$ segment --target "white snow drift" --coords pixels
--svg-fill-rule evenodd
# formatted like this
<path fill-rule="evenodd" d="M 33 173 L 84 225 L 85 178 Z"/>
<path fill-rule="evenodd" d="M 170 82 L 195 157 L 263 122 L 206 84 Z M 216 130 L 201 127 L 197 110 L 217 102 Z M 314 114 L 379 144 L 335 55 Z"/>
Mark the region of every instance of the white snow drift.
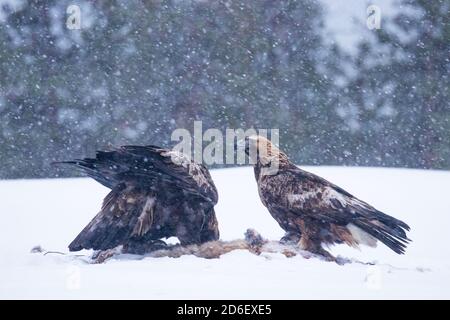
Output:
<path fill-rule="evenodd" d="M 89 265 L 80 257 L 55 254 L 43 255 L 29 252 L 33 246 L 39 245 L 48 250 L 67 252 L 67 245 L 97 212 L 108 190 L 91 179 L 0 181 L 0 212 L 1 218 L 0 243 L 0 298 L 200 298 L 204 299 L 223 298 L 274 298 L 450 298 L 450 254 L 448 248 L 450 241 L 450 172 L 395 169 L 312 167 L 307 169 L 328 179 L 381 210 L 407 222 L 413 230 L 408 234 L 413 241 L 403 256 L 397 255 L 381 244 L 376 248 L 363 247 L 361 251 L 342 246 L 332 248 L 332 253 L 365 261 L 377 261 L 373 267 L 354 263 L 342 266 L 316 259 L 290 258 L 275 254 L 256 256 L 244 251 L 237 251 L 224 255 L 219 259 L 209 260 L 188 256 L 176 259 L 171 258 L 117 259 L 102 265 Z M 254 228 L 267 238 L 277 239 L 284 234 L 260 202 L 252 170 L 248 168 L 212 170 L 213 177 L 219 190 L 219 202 L 217 210 L 222 239 L 241 238 L 247 227 Z M 80 252 L 84 256 L 90 252 Z"/>

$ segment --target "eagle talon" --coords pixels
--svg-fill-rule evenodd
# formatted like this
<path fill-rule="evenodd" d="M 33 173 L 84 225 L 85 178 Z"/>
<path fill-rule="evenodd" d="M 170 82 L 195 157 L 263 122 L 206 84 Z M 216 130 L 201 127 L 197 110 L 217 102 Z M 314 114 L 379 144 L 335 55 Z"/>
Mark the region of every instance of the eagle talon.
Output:
<path fill-rule="evenodd" d="M 282 244 L 298 244 L 301 238 L 301 234 L 300 233 L 288 232 L 278 241 Z"/>

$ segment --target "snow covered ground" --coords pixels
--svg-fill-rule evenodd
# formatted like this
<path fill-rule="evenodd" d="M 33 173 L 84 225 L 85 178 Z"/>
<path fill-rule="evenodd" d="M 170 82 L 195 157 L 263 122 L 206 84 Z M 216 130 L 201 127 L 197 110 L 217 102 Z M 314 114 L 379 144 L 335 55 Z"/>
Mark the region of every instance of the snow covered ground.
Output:
<path fill-rule="evenodd" d="M 404 256 L 398 256 L 382 245 L 375 249 L 364 248 L 360 251 L 342 246 L 332 248 L 333 253 L 366 261 L 378 261 L 375 266 L 352 264 L 341 266 L 316 259 L 288 258 L 277 254 L 256 256 L 247 252 L 235 251 L 213 261 L 189 256 L 178 258 L 148 258 L 141 260 L 112 260 L 102 265 L 88 265 L 80 258 L 63 256 L 56 254 L 43 255 L 30 253 L 30 249 L 37 244 L 48 250 L 67 251 L 66 246 L 96 213 L 107 190 L 91 179 L 0 181 L 0 213 L 1 217 L 0 248 L 0 298 L 149 298 L 154 299 L 177 298 L 181 299 L 248 298 L 262 299 L 335 298 L 388 298 L 450 298 L 450 252 L 448 248 L 450 241 L 450 172 L 395 169 L 324 167 L 311 167 L 306 169 L 325 177 L 384 211 L 406 221 L 413 228 L 409 235 L 413 241 Z M 222 239 L 241 238 L 248 227 L 253 227 L 267 238 L 278 239 L 283 233 L 260 202 L 251 168 L 213 170 L 213 177 L 219 190 L 220 198 L 217 210 Z"/>

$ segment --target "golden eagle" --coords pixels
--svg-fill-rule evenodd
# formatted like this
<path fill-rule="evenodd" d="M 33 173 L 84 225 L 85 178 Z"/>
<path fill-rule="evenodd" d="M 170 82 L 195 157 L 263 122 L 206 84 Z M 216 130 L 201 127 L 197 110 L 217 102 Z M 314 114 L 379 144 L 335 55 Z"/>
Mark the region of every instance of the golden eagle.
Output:
<path fill-rule="evenodd" d="M 79 160 L 58 162 L 73 165 L 83 170 L 86 174 L 111 190 L 104 200 L 101 210 L 73 241 L 69 246 L 70 252 L 84 249 L 107 250 L 123 245 L 123 252 L 143 254 L 155 245 L 164 245 L 160 238 L 177 237 L 182 245 L 196 244 L 219 239 L 219 232 L 214 207 L 218 200 L 218 194 L 209 172 L 205 166 L 195 163 L 179 152 L 154 146 L 123 146 L 112 151 L 98 151 L 95 158 L 88 158 Z"/>
<path fill-rule="evenodd" d="M 321 255 L 331 260 L 336 260 L 330 253 L 323 249 L 322 244 L 329 245 L 341 243 L 356 247 L 360 244 L 376 246 L 377 239 L 398 254 L 403 254 L 409 240 L 406 235 L 405 231 L 410 229 L 406 223 L 383 213 L 339 187 L 320 177 L 300 169 L 289 161 L 288 157 L 268 140 L 260 136 L 251 136 L 245 140 L 245 153 L 250 156 L 254 164 L 254 171 L 260 197 L 272 216 L 287 233 L 281 241 L 296 241 L 302 249 Z M 251 150 L 258 151 L 252 154 Z"/>

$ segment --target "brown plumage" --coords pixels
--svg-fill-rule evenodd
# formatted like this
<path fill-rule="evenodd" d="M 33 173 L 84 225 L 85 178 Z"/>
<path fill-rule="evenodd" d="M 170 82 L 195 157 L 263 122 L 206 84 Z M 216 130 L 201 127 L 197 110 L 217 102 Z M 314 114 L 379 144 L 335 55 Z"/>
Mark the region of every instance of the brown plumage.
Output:
<path fill-rule="evenodd" d="M 406 235 L 405 231 L 410 229 L 407 224 L 377 210 L 365 202 L 360 200 L 341 188 L 318 176 L 300 169 L 288 160 L 287 156 L 265 138 L 258 136 L 251 136 L 246 141 L 246 153 L 252 158 L 254 165 L 254 171 L 260 197 L 272 216 L 287 233 L 282 240 L 287 241 L 297 241 L 302 249 L 334 259 L 327 251 L 323 249 L 322 244 L 328 245 L 343 243 L 356 247 L 361 244 L 376 246 L 377 239 L 398 254 L 403 254 L 409 240 Z M 256 154 L 252 154 L 251 150 L 258 150 Z"/>
<path fill-rule="evenodd" d="M 178 152 L 154 146 L 124 146 L 112 151 L 98 151 L 95 158 L 61 162 L 76 166 L 98 182 L 112 190 L 105 198 L 101 210 L 68 247 L 72 252 L 84 249 L 106 250 L 122 245 L 126 253 L 143 253 L 162 243 L 159 239 L 173 236 L 178 237 L 182 245 L 197 244 L 219 239 L 219 232 L 214 207 L 218 200 L 217 191 L 207 168 L 191 161 Z"/>

